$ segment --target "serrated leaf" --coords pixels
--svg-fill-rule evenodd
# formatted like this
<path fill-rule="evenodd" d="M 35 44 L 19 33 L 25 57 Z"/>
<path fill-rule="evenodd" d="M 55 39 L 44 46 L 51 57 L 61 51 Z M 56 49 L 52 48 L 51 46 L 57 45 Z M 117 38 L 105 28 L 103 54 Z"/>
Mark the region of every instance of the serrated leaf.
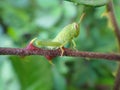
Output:
<path fill-rule="evenodd" d="M 68 1 L 75 2 L 73 3 L 86 5 L 93 6 L 102 6 L 108 3 L 110 1 L 108 0 L 66 0 Z"/>

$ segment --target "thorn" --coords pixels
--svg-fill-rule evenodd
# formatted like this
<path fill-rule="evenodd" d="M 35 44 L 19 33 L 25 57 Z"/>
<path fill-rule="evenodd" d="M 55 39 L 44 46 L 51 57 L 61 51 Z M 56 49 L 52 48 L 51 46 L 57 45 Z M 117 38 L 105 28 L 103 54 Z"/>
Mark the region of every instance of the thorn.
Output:
<path fill-rule="evenodd" d="M 37 49 L 41 49 L 33 45 L 33 42 L 38 38 L 33 38 L 35 39 L 32 39 L 25 49 L 32 50 Z"/>
<path fill-rule="evenodd" d="M 38 38 L 35 38 L 31 40 L 30 43 L 31 44 Z"/>
<path fill-rule="evenodd" d="M 52 66 L 56 66 L 55 65 L 51 60 L 49 61 L 48 61 Z"/>

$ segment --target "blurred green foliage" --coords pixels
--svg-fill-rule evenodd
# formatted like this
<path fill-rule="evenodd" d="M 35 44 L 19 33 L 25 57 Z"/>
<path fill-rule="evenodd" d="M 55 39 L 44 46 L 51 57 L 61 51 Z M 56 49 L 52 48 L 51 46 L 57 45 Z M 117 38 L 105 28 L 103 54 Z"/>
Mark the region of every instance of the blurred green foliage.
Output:
<path fill-rule="evenodd" d="M 0 47 L 26 47 L 30 40 L 37 36 L 43 40 L 49 40 L 55 37 L 63 27 L 75 21 L 78 21 L 83 11 L 87 14 L 86 15 L 81 25 L 80 30 L 81 28 L 79 37 L 75 39 L 77 45 L 77 49 L 81 51 L 91 51 L 111 53 L 118 52 L 118 47 L 116 37 L 114 33 L 113 28 L 108 26 L 109 20 L 105 17 L 101 17 L 106 11 L 106 6 L 92 7 L 97 5 L 95 4 L 91 6 L 86 6 L 82 5 L 77 5 L 74 0 L 74 3 L 68 1 L 56 0 L 51 0 L 53 1 L 47 0 L 0 0 Z M 58 57 L 53 60 L 55 67 L 51 66 L 45 58 L 41 56 L 30 56 L 26 57 L 14 56 L 0 56 L 0 90 L 111 90 L 113 86 L 114 82 L 115 74 L 117 67 L 117 63 L 112 61 L 91 59 L 87 58 L 63 57 Z M 117 20 L 120 25 L 120 0 L 114 0 L 114 7 Z M 104 0 L 102 1 L 108 1 Z"/>
<path fill-rule="evenodd" d="M 100 0 L 102 1 L 96 0 L 67 0 L 65 1 L 70 1 L 75 3 L 80 4 L 92 6 L 101 6 L 106 4 L 110 1 L 108 0 Z"/>

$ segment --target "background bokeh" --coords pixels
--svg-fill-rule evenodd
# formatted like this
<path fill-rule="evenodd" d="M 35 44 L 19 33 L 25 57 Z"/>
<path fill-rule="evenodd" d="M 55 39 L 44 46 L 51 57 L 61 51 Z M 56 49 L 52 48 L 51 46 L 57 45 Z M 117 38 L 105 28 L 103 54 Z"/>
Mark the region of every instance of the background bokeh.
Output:
<path fill-rule="evenodd" d="M 51 0 L 53 1 L 47 0 L 0 0 L 0 47 L 13 47 L 22 48 L 27 46 L 28 44 L 34 37 L 38 37 L 42 40 L 52 40 L 60 31 L 63 27 L 75 21 L 77 22 L 84 10 L 86 15 L 81 24 L 80 29 L 80 35 L 75 40 L 77 46 L 76 48 L 81 51 L 89 51 L 100 52 L 111 53 L 118 52 L 118 45 L 116 37 L 111 24 L 107 15 L 105 17 L 106 6 L 94 7 L 90 6 L 78 5 L 74 3 L 68 1 L 58 0 Z M 29 56 L 25 57 L 15 56 L 4 56 L 0 55 L 0 90 L 112 90 L 114 83 L 115 76 L 117 68 L 117 64 L 116 62 L 99 59 L 100 60 L 87 58 L 65 57 L 60 57 L 54 58 L 53 62 L 55 66 L 50 65 L 46 59 L 42 56 Z M 120 0 L 113 0 L 115 12 L 116 17 L 119 25 L 120 25 Z"/>

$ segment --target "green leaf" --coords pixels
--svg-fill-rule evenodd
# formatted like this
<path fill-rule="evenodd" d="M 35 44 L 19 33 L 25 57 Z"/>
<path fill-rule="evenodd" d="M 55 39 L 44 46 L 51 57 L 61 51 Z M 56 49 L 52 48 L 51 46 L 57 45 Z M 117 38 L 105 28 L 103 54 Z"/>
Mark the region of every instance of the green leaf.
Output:
<path fill-rule="evenodd" d="M 66 0 L 69 1 L 74 2 L 74 3 L 86 5 L 93 6 L 102 6 L 108 3 L 110 1 L 108 0 Z"/>
<path fill-rule="evenodd" d="M 50 66 L 51 66 L 47 61 L 40 57 L 34 56 L 36 57 L 30 56 L 32 57 L 26 57 L 22 58 L 21 56 L 21 58 L 17 57 L 11 57 L 11 60 L 17 76 L 18 76 L 19 82 L 20 80 L 21 89 L 24 90 L 52 90 L 53 81 L 52 78 L 52 74 Z"/>

